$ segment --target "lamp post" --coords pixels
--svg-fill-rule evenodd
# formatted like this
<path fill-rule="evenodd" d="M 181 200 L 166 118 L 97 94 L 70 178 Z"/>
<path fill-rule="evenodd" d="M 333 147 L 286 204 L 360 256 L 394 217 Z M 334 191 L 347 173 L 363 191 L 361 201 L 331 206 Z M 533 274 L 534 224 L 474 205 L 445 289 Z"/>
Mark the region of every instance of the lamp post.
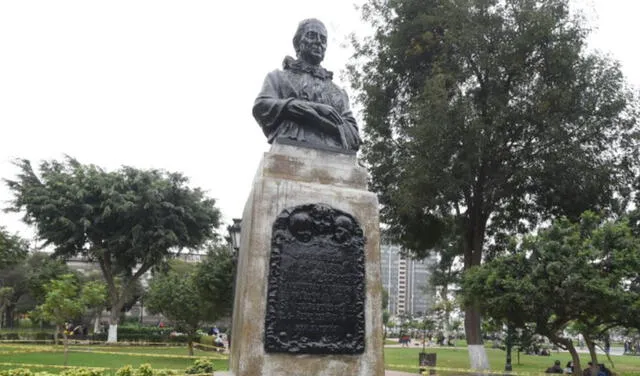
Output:
<path fill-rule="evenodd" d="M 230 243 L 232 248 L 232 258 L 234 266 L 233 279 L 233 289 L 232 289 L 234 301 L 235 303 L 235 289 L 237 269 L 238 253 L 240 248 L 241 232 L 241 225 L 242 219 L 234 218 L 233 220 L 233 224 L 228 226 L 227 230 L 229 234 Z"/>
<path fill-rule="evenodd" d="M 514 333 L 513 326 L 511 325 L 507 325 L 507 334 L 505 339 L 506 355 L 505 371 L 511 371 L 513 370 L 512 365 L 512 350 L 514 337 Z"/>
<path fill-rule="evenodd" d="M 233 220 L 233 224 L 227 227 L 227 231 L 228 231 L 234 253 L 234 255 L 238 251 L 240 247 L 241 229 L 241 225 L 242 219 L 234 218 Z"/>
<path fill-rule="evenodd" d="M 238 260 L 238 253 L 240 248 L 241 232 L 241 225 L 242 219 L 234 218 L 233 220 L 233 224 L 228 226 L 227 229 L 229 236 L 232 249 L 233 270 L 232 283 L 232 293 L 233 303 L 231 314 L 231 321 L 233 324 L 233 309 L 235 305 L 236 280 L 237 276 Z M 231 335 L 228 335 L 229 348 L 231 348 Z"/>

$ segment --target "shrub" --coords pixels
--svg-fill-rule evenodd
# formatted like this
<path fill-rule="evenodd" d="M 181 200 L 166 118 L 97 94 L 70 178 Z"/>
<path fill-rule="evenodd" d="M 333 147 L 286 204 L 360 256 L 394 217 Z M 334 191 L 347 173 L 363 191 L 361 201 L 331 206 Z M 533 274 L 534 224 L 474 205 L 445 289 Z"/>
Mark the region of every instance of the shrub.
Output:
<path fill-rule="evenodd" d="M 107 339 L 107 333 L 95 333 L 91 335 L 91 339 L 94 341 L 106 341 Z"/>
<path fill-rule="evenodd" d="M 31 319 L 29 318 L 18 319 L 18 327 L 22 329 L 34 328 L 34 325 Z"/>
<path fill-rule="evenodd" d="M 94 369 L 80 368 L 74 368 L 76 369 L 71 369 L 65 370 L 60 373 L 60 376 L 103 376 L 103 371 Z"/>
<path fill-rule="evenodd" d="M 20 338 L 19 334 L 15 332 L 5 332 L 7 333 L 0 334 L 0 338 L 6 340 L 19 340 Z"/>
<path fill-rule="evenodd" d="M 177 371 L 171 370 L 160 370 L 156 372 L 156 376 L 173 376 L 178 374 Z"/>
<path fill-rule="evenodd" d="M 115 376 L 133 376 L 134 372 L 134 371 L 131 365 L 124 365 L 126 366 L 122 367 L 116 371 Z"/>
<path fill-rule="evenodd" d="M 132 342 L 136 341 L 149 342 L 163 342 L 184 343 L 188 342 L 185 336 L 173 336 L 169 335 L 175 330 L 171 328 L 148 327 L 127 325 L 118 327 L 118 339 L 122 341 L 128 341 Z"/>
<path fill-rule="evenodd" d="M 170 336 L 168 337 L 168 341 L 172 343 L 187 343 L 188 341 L 188 336 L 186 335 L 179 335 L 177 336 Z M 194 337 L 194 342 L 198 342 L 199 338 L 197 336 L 195 339 Z"/>
<path fill-rule="evenodd" d="M 198 374 L 213 373 L 214 369 L 213 364 L 211 360 L 203 359 L 198 359 L 193 366 L 187 368 L 185 372 L 187 374 Z"/>
<path fill-rule="evenodd" d="M 53 333 L 45 332 L 36 332 L 33 339 L 42 341 L 45 340 L 52 340 L 54 339 L 54 335 Z"/>
<path fill-rule="evenodd" d="M 0 371 L 0 376 L 33 376 L 33 374 L 29 369 L 23 368 L 19 368 L 17 369 L 8 370 L 4 371 Z"/>
<path fill-rule="evenodd" d="M 54 374 L 47 372 L 39 372 L 33 373 L 30 369 L 21 368 L 9 370 L 0 371 L 0 376 L 103 376 L 103 370 L 98 370 L 83 368 L 68 369 L 63 371 L 59 374 Z"/>
<path fill-rule="evenodd" d="M 202 344 L 210 346 L 214 346 L 214 336 L 205 335 L 200 337 L 198 342 Z"/>
<path fill-rule="evenodd" d="M 146 363 L 145 364 L 141 364 L 135 374 L 135 376 L 153 376 L 154 372 L 150 364 Z"/>
<path fill-rule="evenodd" d="M 53 331 L 35 330 L 13 330 L 9 329 L 0 331 L 0 339 L 5 340 L 15 340 L 13 341 L 22 340 L 30 341 L 37 340 L 41 341 L 46 340 L 53 340 Z"/>
<path fill-rule="evenodd" d="M 116 371 L 115 376 L 167 376 L 175 374 L 169 371 L 154 371 L 150 363 L 140 364 L 139 369 L 135 370 L 130 364 L 122 367 Z M 100 375 L 76 375 L 79 376 L 102 376 Z M 76 376 L 75 374 L 70 376 Z"/>

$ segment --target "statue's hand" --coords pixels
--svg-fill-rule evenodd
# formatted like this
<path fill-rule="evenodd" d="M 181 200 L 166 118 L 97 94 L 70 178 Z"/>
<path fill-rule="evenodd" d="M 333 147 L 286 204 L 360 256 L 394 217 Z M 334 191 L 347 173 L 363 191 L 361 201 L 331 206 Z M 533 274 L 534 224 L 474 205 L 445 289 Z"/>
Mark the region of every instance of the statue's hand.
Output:
<path fill-rule="evenodd" d="M 329 120 L 336 125 L 341 124 L 343 120 L 340 114 L 336 111 L 334 107 L 329 105 L 318 103 L 312 103 L 313 107 L 319 115 Z"/>
<path fill-rule="evenodd" d="M 327 117 L 320 114 L 317 108 L 319 104 L 315 103 L 298 100 L 292 100 L 287 106 L 289 113 L 298 119 L 312 123 L 320 127 L 325 131 L 333 134 L 338 132 L 338 126 L 341 122 L 335 122 Z M 331 109 L 333 109 L 330 106 L 320 105 Z"/>
<path fill-rule="evenodd" d="M 287 104 L 287 109 L 290 114 L 297 118 L 304 119 L 310 116 L 315 117 L 319 116 L 315 109 L 307 102 L 299 100 L 293 100 Z"/>

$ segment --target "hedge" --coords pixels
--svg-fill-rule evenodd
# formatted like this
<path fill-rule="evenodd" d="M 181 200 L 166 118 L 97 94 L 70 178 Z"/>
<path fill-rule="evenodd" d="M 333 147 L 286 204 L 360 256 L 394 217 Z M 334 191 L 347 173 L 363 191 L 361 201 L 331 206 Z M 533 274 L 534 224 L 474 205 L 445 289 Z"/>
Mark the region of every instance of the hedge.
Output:
<path fill-rule="evenodd" d="M 171 328 L 145 327 L 133 326 L 118 326 L 118 340 L 125 342 L 169 343 L 188 343 L 188 337 L 183 335 L 176 336 L 171 334 L 175 330 Z M 0 331 L 0 340 L 21 341 L 54 341 L 54 331 L 43 331 L 39 332 L 29 331 Z M 86 340 L 102 342 L 107 340 L 107 333 L 97 333 L 88 335 L 74 335 L 69 337 L 69 339 L 76 340 Z"/>

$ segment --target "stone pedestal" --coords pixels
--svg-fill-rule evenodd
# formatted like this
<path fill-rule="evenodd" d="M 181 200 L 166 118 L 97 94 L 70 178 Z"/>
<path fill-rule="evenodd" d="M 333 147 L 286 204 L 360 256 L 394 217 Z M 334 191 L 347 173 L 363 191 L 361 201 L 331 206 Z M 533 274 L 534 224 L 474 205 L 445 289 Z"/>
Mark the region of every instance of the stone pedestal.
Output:
<path fill-rule="evenodd" d="M 378 205 L 376 195 L 366 190 L 367 173 L 364 168 L 357 166 L 356 156 L 275 143 L 269 152 L 265 154 L 254 179 L 253 188 L 243 213 L 242 232 L 238 263 L 231 344 L 230 370 L 234 376 L 276 376 L 293 375 L 316 376 L 384 376 L 381 294 Z M 306 288 L 297 289 L 314 280 L 321 281 Z"/>

